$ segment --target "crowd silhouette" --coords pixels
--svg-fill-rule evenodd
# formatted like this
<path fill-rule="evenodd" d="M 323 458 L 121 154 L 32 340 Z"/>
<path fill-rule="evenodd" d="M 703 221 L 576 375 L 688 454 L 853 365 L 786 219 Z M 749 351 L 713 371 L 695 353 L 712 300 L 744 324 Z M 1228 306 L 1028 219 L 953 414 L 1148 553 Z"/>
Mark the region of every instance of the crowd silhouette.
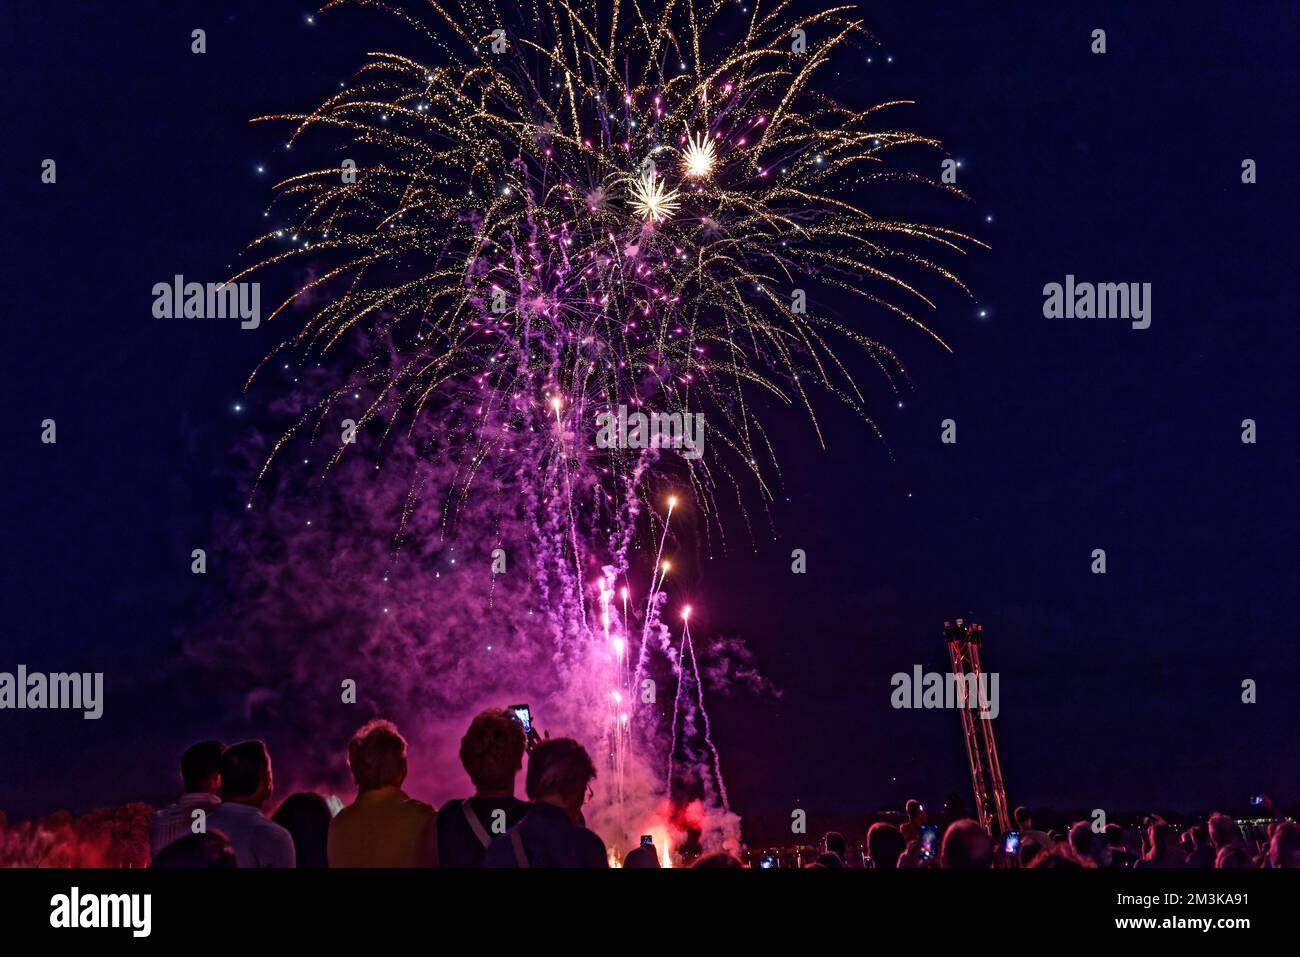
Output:
<path fill-rule="evenodd" d="M 605 843 L 586 824 L 584 813 L 598 771 L 586 749 L 573 738 L 537 739 L 509 709 L 488 709 L 475 716 L 460 742 L 459 757 L 474 791 L 437 809 L 402 790 L 408 774 L 407 742 L 393 723 L 379 718 L 363 724 L 350 739 L 345 753 L 357 795 L 346 807 L 308 790 L 288 795 L 268 817 L 274 782 L 271 756 L 263 741 L 245 741 L 227 747 L 213 740 L 193 744 L 180 758 L 181 796 L 158 811 L 137 804 L 76 819 L 62 811 L 38 826 L 9 827 L 0 813 L 0 863 L 41 866 L 149 866 L 156 868 L 607 868 L 611 862 Z M 1271 817 L 1247 826 L 1220 812 L 1184 828 L 1154 814 L 1133 825 L 1086 820 L 1046 830 L 1036 827 L 1033 812 L 1021 806 L 1014 811 L 1014 830 L 996 839 L 974 819 L 956 814 L 941 830 L 918 800 L 908 800 L 896 820 L 871 823 L 858 849 L 839 831 L 828 831 L 808 861 L 800 854 L 795 865 L 813 868 L 939 869 L 1050 868 L 1300 868 L 1300 824 Z M 660 868 L 660 852 L 647 837 L 617 862 L 627 868 Z M 715 850 L 693 858 L 693 868 L 741 868 L 748 865 L 735 854 Z M 147 855 L 121 836 L 148 831 Z M 789 856 L 771 851 L 756 862 L 759 867 L 777 866 Z M 516 797 L 517 781 L 527 755 L 523 800 Z"/>
<path fill-rule="evenodd" d="M 307 791 L 288 796 L 271 818 L 262 811 L 273 790 L 272 760 L 262 741 L 245 741 L 225 749 L 217 742 L 196 743 L 181 758 L 181 776 L 186 791 L 174 803 L 155 812 L 150 824 L 150 847 L 153 867 L 308 867 L 601 868 L 609 865 L 606 844 L 585 825 L 583 812 L 597 770 L 585 747 L 569 737 L 530 742 L 521 724 L 508 709 L 489 709 L 474 717 L 460 744 L 460 760 L 474 787 L 474 794 L 445 804 L 440 812 L 402 790 L 408 771 L 407 742 L 392 722 L 376 718 L 359 728 L 347 746 L 347 762 L 358 792 L 352 803 L 333 813 L 323 796 Z M 529 754 L 525 783 L 526 803 L 514 796 L 525 753 Z M 628 866 L 645 866 L 643 854 L 628 859 Z"/>
<path fill-rule="evenodd" d="M 938 828 L 929 826 L 925 810 L 918 801 L 908 801 L 904 811 L 906 818 L 901 826 L 879 821 L 868 830 L 864 866 L 883 869 L 929 867 L 948 869 L 987 869 L 1008 867 L 1094 869 L 1159 868 L 1300 868 L 1300 825 L 1291 820 L 1276 820 L 1248 829 L 1226 814 L 1213 813 L 1206 824 L 1180 830 L 1156 814 L 1138 827 L 1079 820 L 1067 829 L 1044 831 L 1035 828 L 1032 812 L 1021 806 L 1014 811 L 1015 829 L 999 843 L 975 820 L 963 817 L 951 822 L 939 837 Z M 837 834 L 828 834 L 823 842 L 826 851 L 807 867 L 848 865 L 826 861 L 833 849 L 830 839 L 844 840 Z"/>

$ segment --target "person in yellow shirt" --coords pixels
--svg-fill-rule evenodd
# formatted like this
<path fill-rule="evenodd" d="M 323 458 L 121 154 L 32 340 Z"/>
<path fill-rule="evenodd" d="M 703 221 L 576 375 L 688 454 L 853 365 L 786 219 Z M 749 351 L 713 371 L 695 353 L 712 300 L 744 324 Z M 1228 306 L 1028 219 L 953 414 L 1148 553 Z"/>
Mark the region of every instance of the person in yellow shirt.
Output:
<path fill-rule="evenodd" d="M 356 800 L 333 817 L 328 834 L 328 862 L 330 867 L 437 867 L 437 814 L 432 806 L 411 798 L 400 788 L 407 775 L 406 741 L 390 721 L 375 719 L 360 727 L 348 745 L 348 764 L 358 788 Z"/>

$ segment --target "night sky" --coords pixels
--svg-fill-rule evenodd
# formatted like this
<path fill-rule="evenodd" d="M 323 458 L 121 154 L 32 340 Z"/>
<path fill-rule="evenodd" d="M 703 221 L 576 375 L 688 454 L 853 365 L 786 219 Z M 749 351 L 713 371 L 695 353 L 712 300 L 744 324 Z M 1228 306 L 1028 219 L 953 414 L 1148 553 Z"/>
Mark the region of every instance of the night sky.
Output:
<path fill-rule="evenodd" d="M 867 209 L 901 208 L 972 233 L 992 246 L 958 265 L 977 302 L 944 292 L 931 324 L 954 346 L 950 355 L 916 329 L 875 319 L 872 331 L 898 350 L 911 378 L 898 395 L 860 363 L 883 439 L 845 410 L 822 403 L 825 450 L 796 412 L 772 410 L 785 481 L 768 527 L 729 517 L 727 550 L 694 563 L 689 587 L 701 596 L 696 633 L 741 636 L 780 695 L 714 697 L 708 702 L 733 803 L 741 814 L 854 813 L 970 790 L 957 714 L 890 708 L 892 673 L 947 669 L 942 619 L 963 614 L 985 625 L 984 667 L 1001 673 L 998 743 L 1012 803 L 1109 809 L 1236 809 L 1261 790 L 1286 804 L 1300 793 L 1300 697 L 1296 690 L 1297 404 L 1297 28 L 1296 4 L 864 3 L 878 45 L 828 79 L 832 93 L 856 102 L 913 99 L 891 122 L 944 140 L 923 162 L 958 157 L 969 206 L 912 192 L 863 199 Z M 194 601 L 189 531 L 242 508 L 229 453 L 252 426 L 236 407 L 247 372 L 283 335 L 282 329 L 153 320 L 151 286 L 176 274 L 218 279 L 260 229 L 273 178 L 291 170 L 281 131 L 248 118 L 314 107 L 378 49 L 421 50 L 401 26 L 374 11 L 342 10 L 308 21 L 309 5 L 246 0 L 216 4 L 10 4 L 0 42 L 7 181 L 3 243 L 4 616 L 0 619 L 0 670 L 105 671 L 107 704 L 99 722 L 72 713 L 0 711 L 0 808 L 18 816 L 170 797 L 180 749 L 196 737 L 266 736 L 275 755 L 277 728 L 246 726 L 213 685 L 176 666 L 182 636 L 221 607 L 220 595 Z M 1042 287 L 1070 273 L 1082 281 L 1152 283 L 1152 327 L 1138 332 L 1122 320 L 1044 319 Z M 58 445 L 39 443 L 42 419 L 58 421 Z M 208 53 L 190 54 L 190 30 L 206 28 Z M 790 574 L 791 549 L 807 551 L 808 574 Z M 957 445 L 939 443 L 942 419 L 957 420 Z M 40 183 L 40 162 L 57 159 L 58 184 Z M 1090 573 L 1092 549 L 1106 549 L 1108 574 Z M 1242 159 L 1258 162 L 1258 184 L 1241 183 Z M 1242 419 L 1258 422 L 1258 444 L 1241 443 Z M 1093 29 L 1107 30 L 1107 54 L 1089 52 Z M 1258 682 L 1258 704 L 1240 702 L 1245 678 Z"/>

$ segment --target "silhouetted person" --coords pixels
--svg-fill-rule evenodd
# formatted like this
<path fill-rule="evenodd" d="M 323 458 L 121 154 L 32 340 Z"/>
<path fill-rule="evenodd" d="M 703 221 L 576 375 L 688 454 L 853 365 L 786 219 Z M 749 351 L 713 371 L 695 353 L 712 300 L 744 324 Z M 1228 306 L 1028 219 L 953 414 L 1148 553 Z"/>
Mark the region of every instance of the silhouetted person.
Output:
<path fill-rule="evenodd" d="M 1178 835 L 1170 825 L 1162 821 L 1154 820 L 1149 826 L 1149 847 L 1145 856 L 1134 864 L 1135 868 L 1164 868 L 1171 869 L 1184 867 L 1186 862 L 1180 848 Z"/>
<path fill-rule="evenodd" d="M 218 831 L 210 831 L 203 833 L 192 833 L 171 842 L 152 860 L 151 867 L 157 869 L 219 869 L 234 868 L 238 866 L 235 852 L 226 836 Z"/>
<path fill-rule="evenodd" d="M 1244 845 L 1229 845 L 1220 849 L 1216 855 L 1215 867 L 1219 869 L 1252 869 L 1256 867 L 1255 860 Z"/>
<path fill-rule="evenodd" d="M 521 768 L 526 742 L 523 726 L 508 709 L 487 709 L 474 718 L 461 741 L 459 754 L 461 762 L 475 788 L 474 796 L 445 804 L 438 813 L 438 842 L 440 867 L 475 868 L 481 866 L 488 846 L 493 840 L 521 821 L 530 806 L 514 797 L 516 778 Z"/>
<path fill-rule="evenodd" d="M 905 840 L 909 842 L 919 840 L 921 827 L 928 822 L 928 817 L 922 804 L 914 799 L 909 799 L 905 805 L 906 821 L 900 828 Z"/>
<path fill-rule="evenodd" d="M 1035 828 L 1031 811 L 1026 806 L 1018 806 L 1015 810 L 1013 815 L 1016 823 L 1016 828 L 1020 835 L 1022 852 L 1027 839 L 1031 846 L 1031 858 L 1038 848 L 1049 849 L 1055 844 L 1051 838 L 1044 832 Z M 1023 852 L 1021 856 L 1022 862 L 1026 860 Z"/>
<path fill-rule="evenodd" d="M 896 865 L 897 869 L 910 869 L 917 868 L 926 869 L 939 867 L 939 843 L 937 839 L 931 851 L 931 856 L 927 857 L 923 855 L 922 839 L 907 841 L 903 853 L 898 857 Z"/>
<path fill-rule="evenodd" d="M 653 844 L 637 844 L 625 857 L 622 864 L 623 868 L 660 868 L 661 864 L 656 849 Z"/>
<path fill-rule="evenodd" d="M 715 851 L 701 856 L 692 864 L 692 868 L 705 869 L 742 869 L 746 866 L 741 860 L 725 851 Z"/>
<path fill-rule="evenodd" d="M 155 812 L 149 823 L 150 857 L 155 857 L 169 844 L 194 832 L 195 817 L 193 812 L 197 809 L 207 812 L 219 803 L 220 775 L 219 764 L 224 748 L 219 741 L 206 741 L 191 745 L 181 757 L 181 775 L 184 791 L 174 803 Z"/>
<path fill-rule="evenodd" d="M 1112 868 L 1132 868 L 1138 857 L 1125 848 L 1123 830 L 1118 824 L 1111 823 L 1106 825 L 1105 832 L 1105 837 L 1110 850 Z"/>
<path fill-rule="evenodd" d="M 595 766 L 583 746 L 569 737 L 545 740 L 531 752 L 526 777 L 526 791 L 532 802 L 523 820 L 492 843 L 485 856 L 484 867 L 579 868 L 608 868 L 606 848 L 600 838 L 582 825 L 582 808 L 590 793 L 589 784 L 596 776 Z"/>
<path fill-rule="evenodd" d="M 1270 867 L 1276 869 L 1300 869 L 1300 825 L 1292 821 L 1285 821 L 1278 825 L 1273 833 L 1269 847 L 1268 862 Z"/>
<path fill-rule="evenodd" d="M 272 821 L 286 829 L 291 835 L 295 849 L 296 867 L 300 869 L 315 869 L 327 867 L 327 839 L 332 816 L 328 803 L 322 796 L 314 792 L 298 792 L 285 799 L 272 817 Z"/>
<path fill-rule="evenodd" d="M 1109 868 L 1111 861 L 1110 848 L 1104 837 L 1093 830 L 1091 824 L 1086 821 L 1078 821 L 1070 828 L 1068 839 L 1070 849 L 1082 863 L 1100 868 Z"/>
<path fill-rule="evenodd" d="M 898 827 L 886 822 L 876 822 L 869 830 L 867 836 L 867 854 L 872 867 L 878 869 L 897 869 L 899 857 L 906 848 L 907 843 Z"/>
<path fill-rule="evenodd" d="M 1190 845 L 1187 849 L 1186 862 L 1189 867 L 1205 869 L 1214 868 L 1216 859 L 1217 851 L 1210 838 L 1206 826 L 1196 825 L 1185 834 Z"/>
<path fill-rule="evenodd" d="M 823 851 L 816 860 L 824 866 L 830 868 L 840 868 L 847 867 L 847 842 L 842 832 L 830 831 L 824 835 L 822 841 Z"/>
<path fill-rule="evenodd" d="M 359 792 L 353 803 L 339 811 L 330 824 L 328 839 L 329 867 L 434 867 L 438 865 L 437 836 L 437 814 L 430 805 L 410 798 L 402 789 L 408 770 L 406 741 L 390 721 L 375 719 L 362 726 L 348 744 L 348 764 Z"/>
<path fill-rule="evenodd" d="M 1050 849 L 1036 855 L 1027 866 L 1034 869 L 1081 869 L 1085 866 L 1074 858 L 1064 844 L 1058 844 Z"/>
<path fill-rule="evenodd" d="M 1213 846 L 1216 855 L 1223 848 L 1240 845 L 1244 848 L 1245 844 L 1241 831 L 1234 819 L 1228 815 L 1216 812 L 1210 816 L 1207 827 L 1210 844 Z"/>
<path fill-rule="evenodd" d="M 1020 842 L 1019 855 L 1021 866 L 1028 866 L 1038 855 L 1052 852 L 1056 846 L 1054 841 L 1044 832 L 1033 829 L 1022 833 Z"/>
<path fill-rule="evenodd" d="M 206 813 L 207 829 L 223 832 L 232 844 L 240 868 L 269 867 L 295 867 L 294 841 L 288 831 L 266 818 L 261 809 L 273 791 L 271 760 L 262 741 L 247 741 L 232 746 L 222 754 L 220 765 L 222 802 Z"/>
<path fill-rule="evenodd" d="M 994 844 L 989 835 L 973 819 L 960 819 L 951 824 L 943 836 L 940 854 L 940 867 L 947 869 L 986 869 L 991 867 L 994 855 Z"/>

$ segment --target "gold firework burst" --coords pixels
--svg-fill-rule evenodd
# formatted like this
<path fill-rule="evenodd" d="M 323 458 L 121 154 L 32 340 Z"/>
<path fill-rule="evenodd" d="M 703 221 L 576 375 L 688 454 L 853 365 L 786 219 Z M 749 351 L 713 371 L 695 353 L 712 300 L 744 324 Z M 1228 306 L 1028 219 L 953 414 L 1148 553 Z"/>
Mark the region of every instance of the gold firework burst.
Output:
<path fill-rule="evenodd" d="M 686 147 L 683 152 L 682 159 L 682 174 L 688 178 L 695 179 L 705 179 L 712 173 L 716 157 L 716 149 L 713 141 L 706 133 L 697 135 L 693 134 L 689 135 Z"/>
<path fill-rule="evenodd" d="M 392 428 L 398 412 L 466 402 L 478 427 L 465 430 L 465 488 L 499 462 L 548 453 L 549 424 L 527 418 L 539 395 L 563 394 L 566 409 L 593 410 L 628 402 L 666 409 L 709 409 L 714 445 L 689 468 L 700 499 L 745 472 L 770 500 L 777 456 L 751 393 L 801 407 L 819 436 L 818 395 L 842 401 L 873 425 L 868 399 L 840 346 L 857 346 L 893 382 L 903 366 L 877 335 L 881 318 L 910 322 L 944 344 L 930 324 L 934 280 L 966 288 L 945 260 L 984 244 L 961 232 L 902 214 L 880 217 L 862 208 L 867 189 L 923 184 L 964 199 L 964 193 L 900 165 L 912 149 L 941 144 L 881 119 L 903 100 L 858 108 L 820 93 L 814 79 L 865 29 L 850 3 L 799 15 L 782 1 L 755 0 L 744 32 L 733 31 L 734 4 L 675 0 L 532 0 L 504 7 L 493 0 L 330 0 L 325 7 L 355 4 L 390 9 L 431 43 L 430 63 L 397 53 L 376 52 L 348 85 L 312 111 L 262 118 L 292 123 L 288 146 L 310 131 L 341 138 L 364 159 L 349 178 L 328 161 L 280 181 L 270 230 L 254 244 L 262 259 L 232 280 L 261 267 L 310 261 L 310 276 L 269 318 L 309 306 L 310 314 L 286 346 L 319 355 L 356 339 L 372 350 L 354 371 L 372 386 L 359 426 Z M 636 455 L 608 452 L 610 479 L 642 475 Z M 825 36 L 807 55 L 792 54 L 788 36 L 796 28 Z M 498 54 L 481 43 L 505 17 L 511 42 Z M 653 172 L 637 166 L 647 155 L 664 160 Z M 817 309 L 791 306 L 797 288 Z M 860 297 L 866 309 L 843 310 L 845 297 Z"/>
<path fill-rule="evenodd" d="M 634 211 L 649 223 L 658 223 L 670 218 L 680 205 L 678 189 L 669 189 L 663 180 L 652 170 L 639 177 L 633 178 L 631 192 L 629 200 Z"/>

